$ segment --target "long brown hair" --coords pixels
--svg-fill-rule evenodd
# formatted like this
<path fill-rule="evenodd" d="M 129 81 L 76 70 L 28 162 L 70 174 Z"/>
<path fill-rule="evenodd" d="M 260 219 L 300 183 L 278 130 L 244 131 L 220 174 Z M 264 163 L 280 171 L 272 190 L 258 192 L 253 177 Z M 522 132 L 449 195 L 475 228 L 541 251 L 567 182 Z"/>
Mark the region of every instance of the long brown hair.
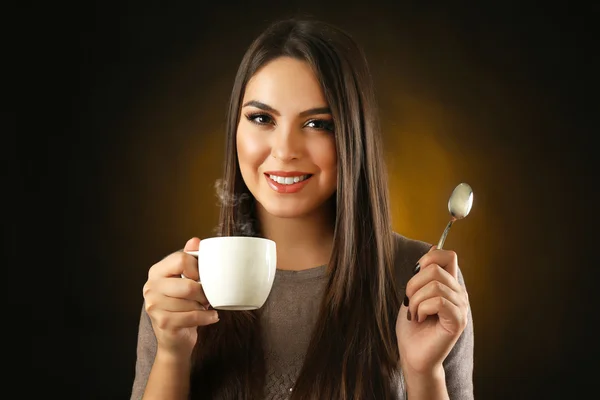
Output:
<path fill-rule="evenodd" d="M 373 84 L 364 54 L 354 40 L 342 30 L 321 21 L 291 19 L 274 23 L 252 43 L 244 56 L 236 76 L 229 107 L 224 172 L 221 189 L 220 235 L 260 235 L 254 213 L 254 200 L 244 182 L 237 162 L 236 133 L 240 115 L 240 108 L 247 82 L 263 66 L 277 57 L 288 56 L 305 61 L 312 67 L 321 85 L 333 116 L 338 160 L 334 240 L 332 255 L 328 267 L 328 279 L 319 314 L 302 367 L 291 395 L 293 399 L 392 399 L 392 378 L 398 365 L 399 358 L 395 332 L 395 321 L 400 304 L 394 284 L 392 231 L 388 200 L 387 183 Z M 265 364 L 260 332 L 260 322 L 256 312 L 220 311 L 220 322 L 200 329 L 191 384 L 193 397 L 205 399 L 261 399 L 263 395 Z"/>

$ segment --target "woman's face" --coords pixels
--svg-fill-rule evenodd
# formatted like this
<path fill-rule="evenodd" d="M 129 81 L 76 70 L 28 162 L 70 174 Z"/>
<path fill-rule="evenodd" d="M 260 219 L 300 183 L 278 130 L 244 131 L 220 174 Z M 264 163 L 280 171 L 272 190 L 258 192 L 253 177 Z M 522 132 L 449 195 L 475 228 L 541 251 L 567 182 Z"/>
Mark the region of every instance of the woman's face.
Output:
<path fill-rule="evenodd" d="M 287 57 L 280 57 L 263 66 L 248 82 L 242 103 L 241 114 L 236 136 L 238 160 L 243 178 L 252 195 L 269 214 L 287 218 L 300 217 L 320 209 L 336 190 L 337 178 L 337 159 L 332 116 L 321 87 L 310 66 L 305 62 Z"/>

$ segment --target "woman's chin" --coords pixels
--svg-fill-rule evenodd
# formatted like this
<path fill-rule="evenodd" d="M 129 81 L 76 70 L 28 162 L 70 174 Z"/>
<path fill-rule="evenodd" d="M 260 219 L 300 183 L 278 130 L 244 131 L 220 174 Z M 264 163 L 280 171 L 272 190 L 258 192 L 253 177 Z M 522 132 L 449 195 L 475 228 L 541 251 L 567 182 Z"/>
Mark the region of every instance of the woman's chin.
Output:
<path fill-rule="evenodd" d="M 279 198 L 270 198 L 258 199 L 258 204 L 261 209 L 259 212 L 277 218 L 302 218 L 313 217 L 316 215 L 323 213 L 330 213 L 333 196 L 329 197 L 329 199 L 316 197 L 317 198 L 287 198 L 283 199 Z"/>
<path fill-rule="evenodd" d="M 265 207 L 265 210 L 268 215 L 278 218 L 301 218 L 309 214 L 311 210 L 298 207 L 290 207 L 273 206 L 269 207 Z"/>

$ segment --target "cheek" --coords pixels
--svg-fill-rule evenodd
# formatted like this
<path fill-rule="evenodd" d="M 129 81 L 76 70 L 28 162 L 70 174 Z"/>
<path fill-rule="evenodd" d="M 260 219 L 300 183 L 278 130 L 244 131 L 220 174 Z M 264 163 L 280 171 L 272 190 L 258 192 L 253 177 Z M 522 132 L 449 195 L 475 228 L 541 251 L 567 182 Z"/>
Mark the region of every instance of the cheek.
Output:
<path fill-rule="evenodd" d="M 327 138 L 327 140 L 324 140 L 314 146 L 312 150 L 313 158 L 315 162 L 319 167 L 323 173 L 332 174 L 335 176 L 337 168 L 337 156 L 335 142 L 334 138 Z"/>
<path fill-rule="evenodd" d="M 266 141 L 260 139 L 260 137 L 253 132 L 240 126 L 238 129 L 236 137 L 238 158 L 241 167 L 246 166 L 258 166 L 264 161 L 269 152 L 268 146 Z"/>

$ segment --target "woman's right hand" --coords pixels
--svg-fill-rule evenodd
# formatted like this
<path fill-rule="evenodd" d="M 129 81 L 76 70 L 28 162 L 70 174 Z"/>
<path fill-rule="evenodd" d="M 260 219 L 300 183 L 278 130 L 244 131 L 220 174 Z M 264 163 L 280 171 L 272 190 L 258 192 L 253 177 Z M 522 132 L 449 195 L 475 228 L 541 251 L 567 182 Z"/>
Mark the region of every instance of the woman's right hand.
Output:
<path fill-rule="evenodd" d="M 186 244 L 183 251 L 172 253 L 150 268 L 147 281 L 144 286 L 143 291 L 145 309 L 150 317 L 155 335 L 157 339 L 158 350 L 175 357 L 189 358 L 197 340 L 197 327 L 212 324 L 218 322 L 218 313 L 214 310 L 209 310 L 209 304 L 199 281 L 198 260 L 193 256 L 185 253 L 184 251 L 198 250 L 200 239 L 192 238 Z M 181 278 L 182 274 L 188 278 Z"/>

